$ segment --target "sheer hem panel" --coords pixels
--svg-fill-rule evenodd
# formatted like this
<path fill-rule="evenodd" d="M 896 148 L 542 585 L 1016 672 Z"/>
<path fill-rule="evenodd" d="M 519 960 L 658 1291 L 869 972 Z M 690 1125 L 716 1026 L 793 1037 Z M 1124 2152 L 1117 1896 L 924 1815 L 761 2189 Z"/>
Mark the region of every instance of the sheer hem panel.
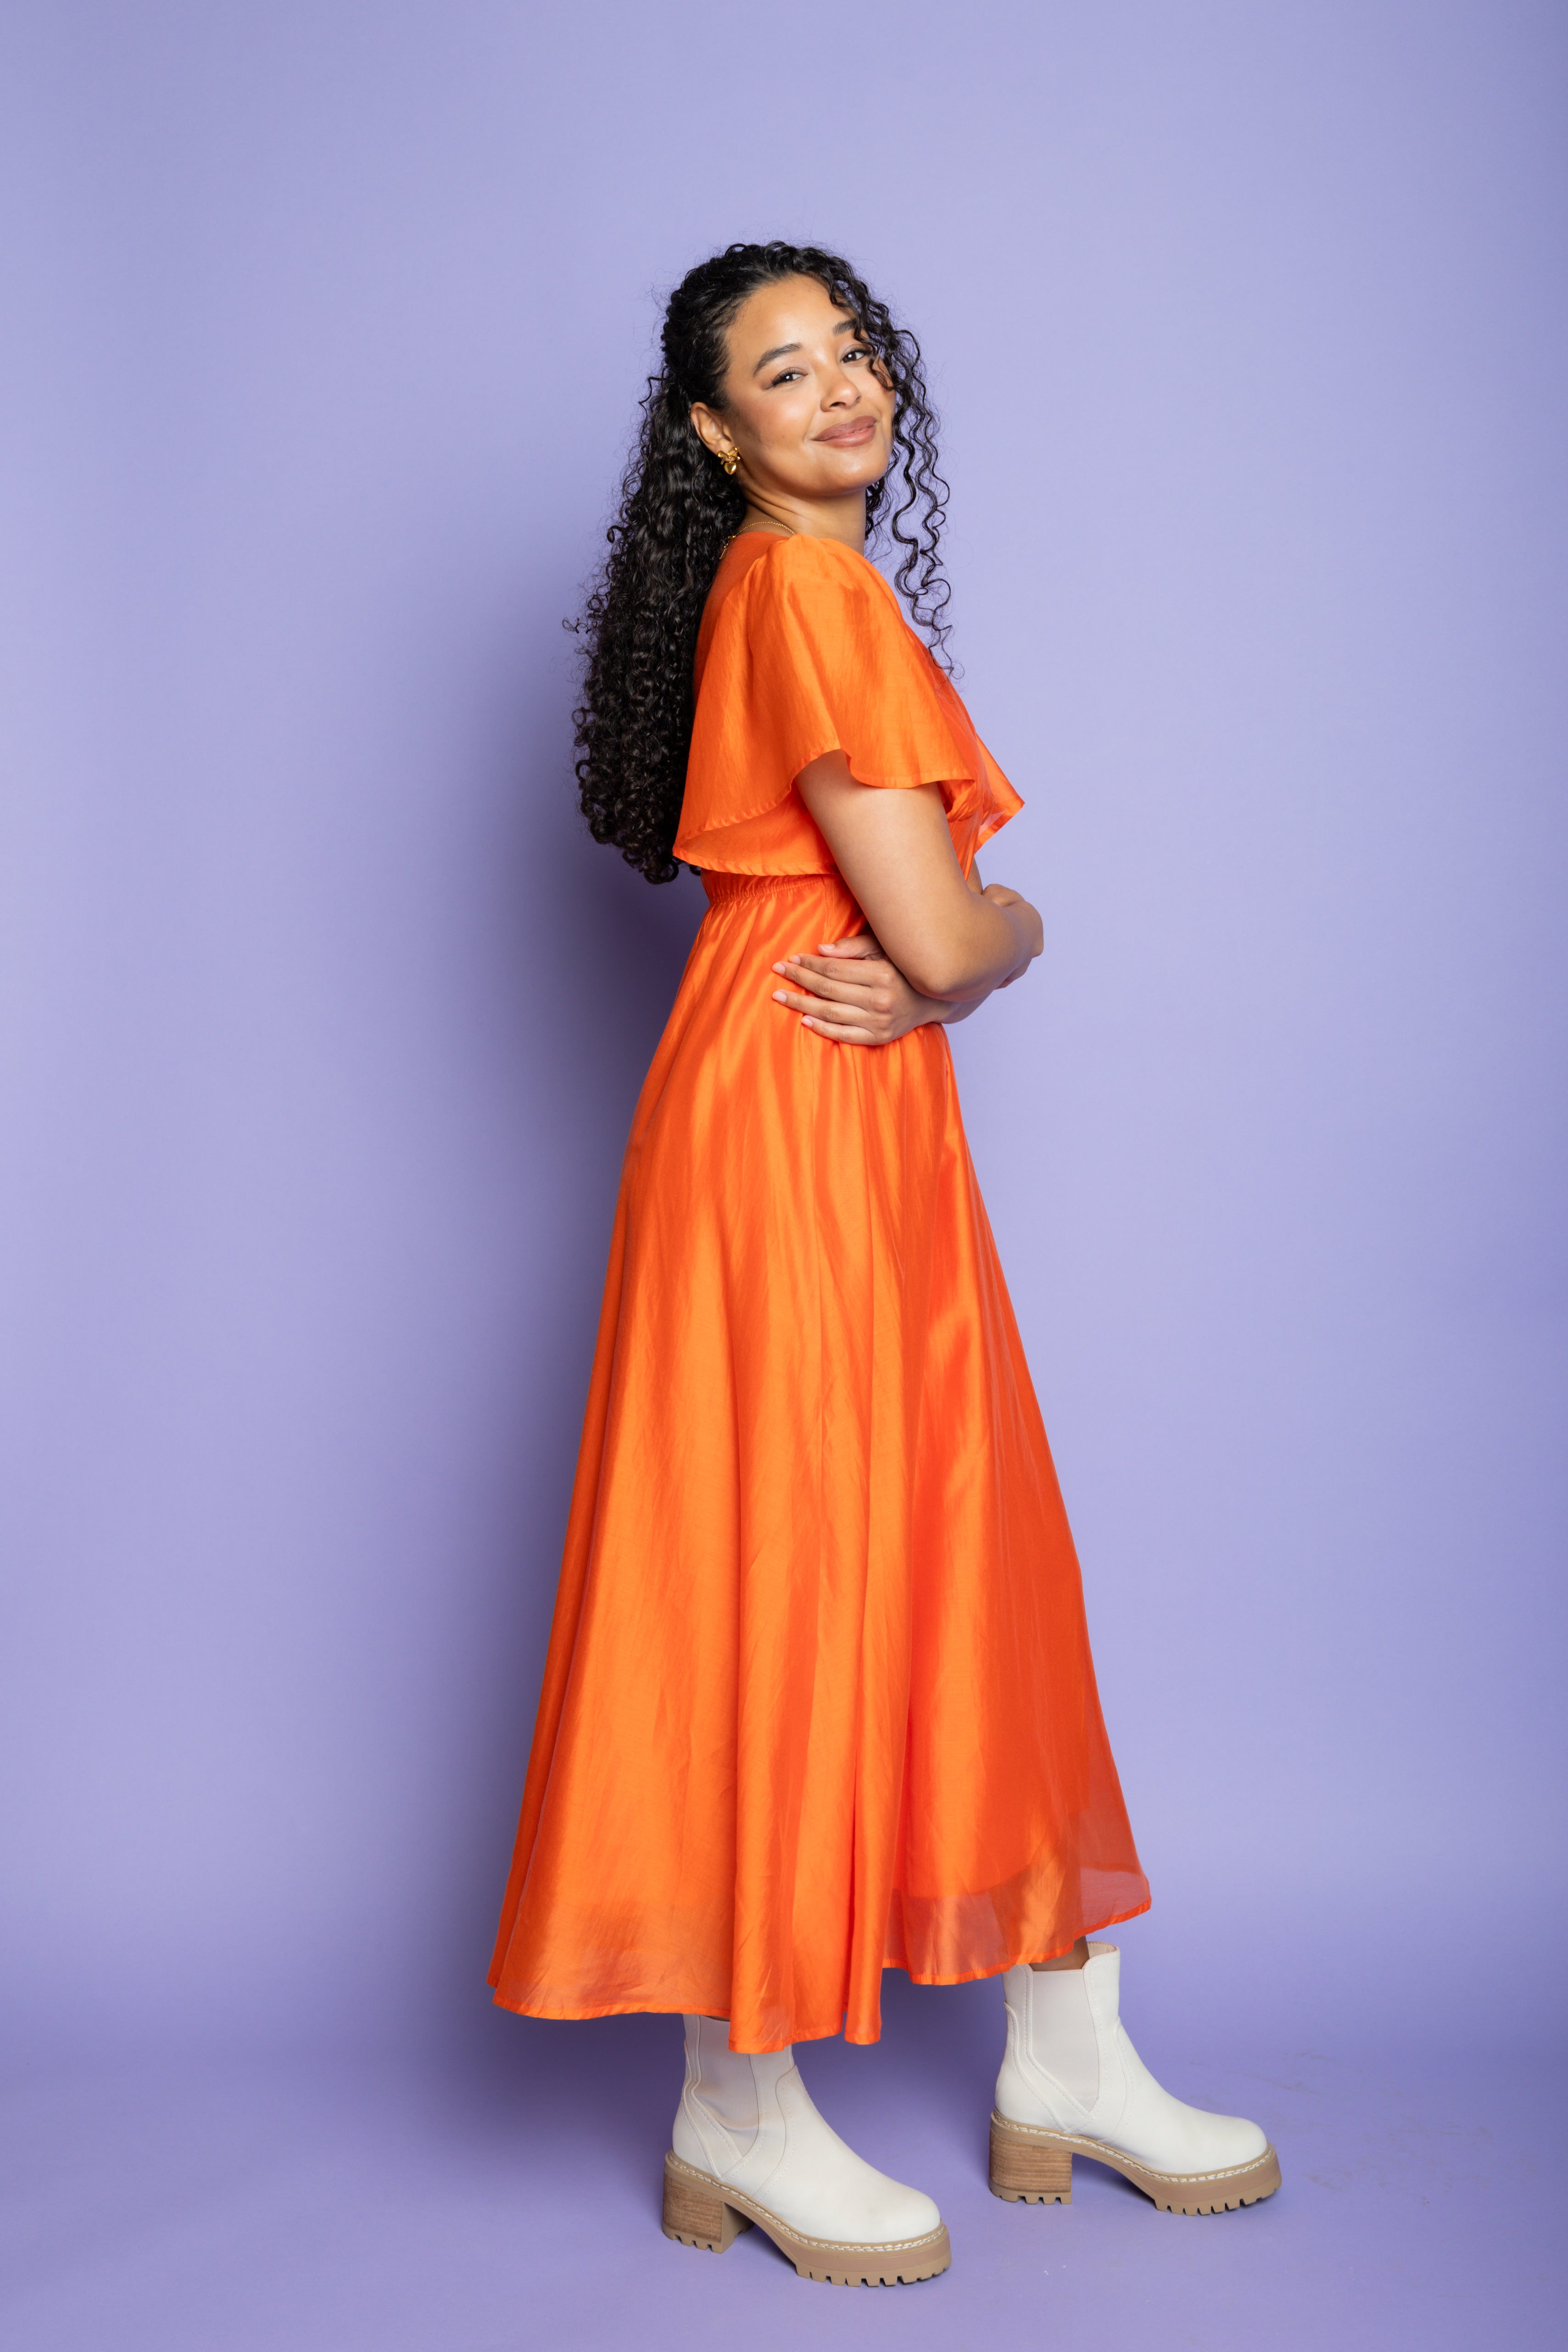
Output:
<path fill-rule="evenodd" d="M 490 1977 L 495 2005 L 517 2014 L 557 2021 L 585 2021 L 616 2015 L 646 2014 L 729 2016 L 731 2004 L 730 1980 L 679 1968 L 626 1953 L 616 1955 L 616 1980 L 595 1995 L 576 1984 L 510 1983 Z M 882 1969 L 900 1969 L 914 1983 L 932 1989 L 984 1980 L 1017 1965 L 1054 1958 L 1070 1950 L 1080 1936 L 1090 1936 L 1145 1913 L 1152 1905 L 1147 1886 L 1131 1881 L 1123 1907 L 1087 1911 L 1075 1924 L 1058 1924 L 1041 1941 L 994 1947 L 985 1958 L 976 1954 L 963 1964 L 950 1948 L 950 1965 L 943 1969 L 931 1957 L 913 1963 L 895 1948 L 891 1931 Z M 770 2054 L 799 2042 L 842 2036 L 856 2046 L 871 2046 L 880 2039 L 880 2001 L 869 2016 L 851 2017 L 843 2007 L 831 2015 L 783 2014 L 742 2021 L 742 2037 L 737 2040 L 732 2021 L 730 2047 L 743 2054 Z M 983 1903 L 986 1897 L 955 1898 L 960 1904 Z"/>

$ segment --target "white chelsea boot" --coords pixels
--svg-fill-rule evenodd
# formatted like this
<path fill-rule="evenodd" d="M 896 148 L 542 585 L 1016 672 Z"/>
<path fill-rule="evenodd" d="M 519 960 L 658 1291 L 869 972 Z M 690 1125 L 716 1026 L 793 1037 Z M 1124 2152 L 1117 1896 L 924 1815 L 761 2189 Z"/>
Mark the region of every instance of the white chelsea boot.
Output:
<path fill-rule="evenodd" d="M 727 2021 L 686 2015 L 686 2077 L 665 2166 L 663 2230 L 681 2243 L 722 2252 L 754 2221 L 807 2278 L 847 2284 L 919 2281 L 946 2271 L 952 2260 L 947 2231 L 931 2199 L 883 2175 L 854 2153 L 822 2118 L 806 2092 L 790 2050 L 753 2057 L 729 2050 Z"/>
<path fill-rule="evenodd" d="M 1070 2202 L 1072 2157 L 1089 2156 L 1120 2170 L 1163 2210 L 1197 2215 L 1232 2209 L 1268 2197 L 1281 2183 L 1278 2157 L 1258 2125 L 1209 2113 L 1178 2101 L 1155 2081 L 1138 2056 L 1119 2017 L 1120 1950 L 1113 1943 L 1094 1942 L 1080 1969 L 1040 1970 L 1019 1965 L 1004 1973 L 1008 2031 L 992 2119 L 990 2185 L 994 2194 L 1008 2200 Z"/>

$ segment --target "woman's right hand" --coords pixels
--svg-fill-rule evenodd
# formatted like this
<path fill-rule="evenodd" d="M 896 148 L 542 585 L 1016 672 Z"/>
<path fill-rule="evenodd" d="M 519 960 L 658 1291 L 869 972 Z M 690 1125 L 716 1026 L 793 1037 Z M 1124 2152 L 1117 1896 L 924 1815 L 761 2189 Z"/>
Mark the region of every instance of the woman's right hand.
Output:
<path fill-rule="evenodd" d="M 958 1013 L 951 1003 L 921 995 L 887 957 L 873 936 L 864 932 L 837 941 L 819 943 L 815 955 L 795 954 L 772 968 L 788 985 L 772 992 L 775 1002 L 802 1015 L 802 1024 L 830 1042 L 865 1046 L 890 1044 L 918 1026 L 948 1021 Z"/>

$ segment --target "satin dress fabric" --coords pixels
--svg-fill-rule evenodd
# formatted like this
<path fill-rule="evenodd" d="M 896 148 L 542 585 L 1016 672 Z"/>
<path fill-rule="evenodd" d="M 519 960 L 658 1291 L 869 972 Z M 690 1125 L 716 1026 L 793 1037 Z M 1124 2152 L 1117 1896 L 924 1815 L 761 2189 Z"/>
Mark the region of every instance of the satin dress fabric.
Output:
<path fill-rule="evenodd" d="M 1008 1297 L 965 1142 L 945 1030 L 931 1024 L 880 1049 L 832 1045 L 773 1001 L 774 960 L 865 927 L 793 780 L 814 757 L 837 747 L 868 789 L 939 783 L 962 863 L 1021 805 L 876 568 L 834 542 L 749 533 L 730 547 L 704 612 L 693 741 L 677 855 L 701 867 L 710 903 L 637 1109 L 626 1158 L 560 1584 L 513 1861 L 490 1976 L 499 2003 L 540 2017 L 677 2011 L 729 2018 L 733 2048 L 760 2053 L 836 2032 L 875 2041 L 884 1967 L 934 1985 L 1065 1952 L 1079 1935 L 1134 1915 L 1149 1903 L 1097 1696 L 1077 1559 Z"/>

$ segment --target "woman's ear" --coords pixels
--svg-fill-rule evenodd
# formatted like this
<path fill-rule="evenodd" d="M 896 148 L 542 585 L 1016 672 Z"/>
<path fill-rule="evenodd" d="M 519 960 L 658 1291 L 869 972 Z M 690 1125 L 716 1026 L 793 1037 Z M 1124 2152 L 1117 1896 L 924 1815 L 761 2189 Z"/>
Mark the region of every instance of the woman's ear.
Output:
<path fill-rule="evenodd" d="M 721 460 L 733 450 L 734 445 L 729 431 L 721 417 L 704 403 L 693 403 L 689 412 L 690 420 L 697 434 L 710 452 Z"/>

